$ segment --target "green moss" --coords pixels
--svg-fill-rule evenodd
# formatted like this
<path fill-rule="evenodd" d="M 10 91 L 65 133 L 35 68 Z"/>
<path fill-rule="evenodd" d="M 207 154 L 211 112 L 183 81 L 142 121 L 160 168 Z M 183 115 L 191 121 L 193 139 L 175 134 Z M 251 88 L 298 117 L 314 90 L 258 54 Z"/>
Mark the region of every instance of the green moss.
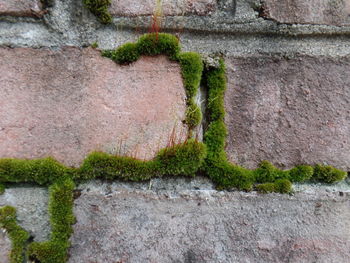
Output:
<path fill-rule="evenodd" d="M 177 60 L 177 57 L 180 51 L 180 46 L 179 41 L 174 35 L 163 33 L 149 33 L 151 34 L 146 34 L 140 37 L 136 44 L 139 53 L 143 55 L 155 56 L 156 55 L 166 55 L 173 60 Z"/>
<path fill-rule="evenodd" d="M 273 182 L 277 180 L 278 179 L 288 179 L 289 177 L 289 171 L 284 171 L 280 170 L 273 166 L 270 162 L 266 161 L 262 161 L 259 167 L 259 168 L 254 171 L 255 175 L 255 179 L 257 183 L 262 183 Z"/>
<path fill-rule="evenodd" d="M 290 180 L 293 182 L 303 182 L 311 179 L 312 175 L 313 177 L 314 170 L 312 166 L 304 165 L 298 165 L 290 170 L 289 172 L 290 176 Z"/>
<path fill-rule="evenodd" d="M 312 179 L 313 181 L 317 181 L 329 184 L 337 182 L 345 179 L 347 176 L 346 172 L 342 171 L 331 166 L 316 165 L 314 168 L 314 173 Z"/>
<path fill-rule="evenodd" d="M 0 182 L 8 182 L 12 183 L 23 182 L 27 182 L 36 183 L 40 185 L 48 185 L 54 181 L 58 178 L 62 177 L 63 174 L 71 172 L 71 169 L 67 168 L 49 156 L 48 158 L 33 160 L 4 159 L 0 159 Z"/>
<path fill-rule="evenodd" d="M 73 197 L 74 183 L 70 178 L 61 177 L 57 182 L 50 186 L 49 190 L 50 194 L 49 208 L 51 228 L 51 235 L 49 241 L 40 243 L 35 242 L 30 244 L 28 248 L 28 256 L 30 260 L 42 263 L 65 263 L 68 258 L 68 250 L 70 246 L 69 238 L 72 232 L 72 224 L 76 221 L 73 212 Z"/>
<path fill-rule="evenodd" d="M 1 184 L 0 185 L 0 195 L 2 195 L 5 191 L 5 185 Z"/>
<path fill-rule="evenodd" d="M 12 243 L 12 248 L 10 254 L 10 263 L 23 263 L 25 256 L 25 246 L 30 236 L 27 232 L 16 223 L 16 209 L 10 206 L 6 206 L 0 209 L 0 227 L 6 230 Z"/>
<path fill-rule="evenodd" d="M 94 49 L 98 48 L 98 46 L 99 46 L 97 42 L 95 42 L 91 44 L 91 47 Z"/>
<path fill-rule="evenodd" d="M 185 121 L 188 126 L 190 130 L 195 128 L 196 127 L 201 123 L 202 117 L 201 109 L 196 104 L 192 104 L 188 106 L 186 112 L 186 121 Z"/>
<path fill-rule="evenodd" d="M 133 181 L 140 181 L 169 174 L 172 175 L 194 175 L 204 161 L 206 154 L 206 150 L 204 145 L 191 139 L 184 143 L 166 148 L 160 151 L 155 159 L 150 161 L 143 161 L 128 157 L 113 156 L 105 153 L 97 152 L 90 154 L 85 160 L 79 170 L 79 178 L 84 180 L 97 178 L 104 179 L 113 180 L 117 179 Z"/>
<path fill-rule="evenodd" d="M 292 183 L 287 179 L 279 179 L 274 182 L 275 186 L 275 188 L 276 192 L 281 193 L 290 193 L 292 189 Z"/>
<path fill-rule="evenodd" d="M 160 170 L 162 175 L 181 175 L 194 176 L 199 169 L 202 165 L 206 156 L 206 148 L 204 144 L 198 142 L 193 139 L 190 139 L 185 143 L 164 149 L 159 152 L 155 160 L 159 164 Z"/>
<path fill-rule="evenodd" d="M 110 58 L 116 62 L 120 64 L 130 63 L 138 60 L 140 56 L 137 46 L 135 43 L 126 43 L 114 51 L 103 51 L 102 54 L 104 56 Z"/>
<path fill-rule="evenodd" d="M 279 179 L 272 183 L 265 183 L 257 185 L 256 188 L 257 191 L 263 193 L 273 193 L 273 192 L 285 194 L 283 193 L 290 193 L 292 189 L 292 183 L 287 179 Z"/>
<path fill-rule="evenodd" d="M 87 9 L 89 9 L 91 13 L 92 13 L 98 18 L 101 23 L 106 24 L 111 23 L 112 21 L 112 17 L 108 11 L 108 7 L 110 6 L 111 2 L 111 0 L 83 0 L 83 3 Z"/>

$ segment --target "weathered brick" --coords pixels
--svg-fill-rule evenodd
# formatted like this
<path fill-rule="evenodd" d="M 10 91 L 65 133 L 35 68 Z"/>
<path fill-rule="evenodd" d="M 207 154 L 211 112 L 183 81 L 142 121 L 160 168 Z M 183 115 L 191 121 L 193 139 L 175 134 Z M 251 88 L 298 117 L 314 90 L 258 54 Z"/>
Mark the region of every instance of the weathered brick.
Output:
<path fill-rule="evenodd" d="M 252 193 L 202 191 L 187 190 L 176 194 L 172 189 L 158 194 L 154 191 L 134 191 L 119 187 L 115 190 L 104 185 L 104 192 L 94 186 L 84 189 L 81 196 L 75 201 L 74 212 L 77 218 L 72 237 L 69 263 L 96 262 L 112 263 L 117 262 L 216 262 L 220 263 L 233 262 L 347 262 L 350 255 L 349 247 L 350 201 L 348 197 L 340 198 L 336 192 L 325 198 L 318 194 L 297 194 L 293 196 L 283 195 L 259 195 Z"/>
<path fill-rule="evenodd" d="M 40 0 L 0 0 L 0 15 L 4 15 L 23 16 L 40 16 L 40 12 L 42 9 L 42 5 Z"/>
<path fill-rule="evenodd" d="M 168 16 L 182 15 L 191 14 L 202 15 L 206 15 L 212 12 L 216 9 L 216 0 L 163 0 L 162 3 L 162 11 L 163 15 Z M 152 15 L 156 8 L 156 0 L 146 0 L 142 1 L 136 0 L 113 0 L 110 9 L 111 14 L 115 15 L 126 16 Z"/>
<path fill-rule="evenodd" d="M 5 229 L 0 228 L 0 255 L 1 263 L 10 263 L 9 257 L 11 249 L 11 243 L 7 235 L 4 230 Z"/>
<path fill-rule="evenodd" d="M 101 57 L 100 52 L 90 48 L 86 49 L 67 48 L 57 51 L 24 48 L 8 49 L 3 47 L 0 51 L 0 84 L 1 95 L 0 102 L 0 157 L 36 158 L 50 155 L 68 165 L 78 165 L 90 151 L 99 150 L 147 159 L 152 158 L 159 149 L 166 146 L 173 131 L 177 134 L 178 139 L 186 137 L 186 128 L 182 123 L 186 110 L 185 94 L 179 65 L 175 62 L 170 62 L 166 56 L 150 57 L 142 57 L 136 62 L 129 65 L 120 66 L 109 59 Z"/>
<path fill-rule="evenodd" d="M 350 13 L 350 0 L 263 0 L 263 5 L 262 16 L 275 20 L 281 23 L 312 24 L 342 25 L 350 25 L 350 21 L 349 17 Z"/>
<path fill-rule="evenodd" d="M 298 164 L 322 164 L 326 163 L 348 171 L 350 170 L 350 74 L 350 57 L 336 59 L 321 57 L 313 57 L 301 56 L 291 59 L 263 56 L 259 57 L 235 58 L 227 59 L 228 69 L 228 88 L 225 95 L 226 121 L 229 133 L 226 150 L 231 161 L 250 168 L 255 168 L 261 160 L 268 160 L 280 167 L 288 168 Z"/>

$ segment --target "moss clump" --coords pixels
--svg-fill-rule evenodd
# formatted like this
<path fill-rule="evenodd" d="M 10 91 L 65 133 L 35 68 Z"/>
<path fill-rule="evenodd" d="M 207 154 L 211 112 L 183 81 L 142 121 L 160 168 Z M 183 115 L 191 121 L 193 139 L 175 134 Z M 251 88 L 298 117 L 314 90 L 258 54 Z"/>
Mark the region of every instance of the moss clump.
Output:
<path fill-rule="evenodd" d="M 139 160 L 129 157 L 123 157 L 110 155 L 105 153 L 97 152 L 90 154 L 85 160 L 79 170 L 79 179 L 84 180 L 98 178 L 112 180 L 118 179 L 134 181 L 140 181 L 168 174 L 173 175 L 194 175 L 204 161 L 206 154 L 206 150 L 203 144 L 191 139 L 184 143 L 163 149 L 158 154 L 155 159 L 148 161 Z"/>
<path fill-rule="evenodd" d="M 283 194 L 286 193 L 290 193 L 292 189 L 292 183 L 287 179 L 279 179 L 272 183 L 268 183 L 260 184 L 256 186 L 257 191 L 263 193 L 270 193 L 274 192 Z"/>
<path fill-rule="evenodd" d="M 73 212 L 73 198 L 74 182 L 69 178 L 63 178 L 60 179 L 49 188 L 50 195 L 49 208 L 51 228 L 52 232 L 49 241 L 40 243 L 35 242 L 29 245 L 28 250 L 28 256 L 30 260 L 42 263 L 65 263 L 68 258 L 68 250 L 70 246 L 69 238 L 73 231 L 71 225 L 76 221 Z"/>
<path fill-rule="evenodd" d="M 102 55 L 111 59 L 120 64 L 130 63 L 138 60 L 140 56 L 140 54 L 136 44 L 134 43 L 126 43 L 117 49 L 113 51 L 104 51 L 103 50 Z"/>
<path fill-rule="evenodd" d="M 299 165 L 289 170 L 289 177 L 292 182 L 302 182 L 310 180 L 313 175 L 314 171 L 313 167 L 312 166 L 304 165 Z"/>
<path fill-rule="evenodd" d="M 316 165 L 314 168 L 314 173 L 312 179 L 313 181 L 317 181 L 329 184 L 337 182 L 345 179 L 347 175 L 346 172 L 343 171 L 335 168 L 331 166 Z"/>
<path fill-rule="evenodd" d="M 206 149 L 205 145 L 194 140 L 190 139 L 185 143 L 164 149 L 159 152 L 155 160 L 159 164 L 160 170 L 162 175 L 179 175 L 194 176 L 199 169 L 202 165 L 206 156 Z"/>
<path fill-rule="evenodd" d="M 108 7 L 110 6 L 111 2 L 111 0 L 83 0 L 83 3 L 87 9 L 89 9 L 91 13 L 92 13 L 98 18 L 101 23 L 106 24 L 111 23 L 112 21 L 112 17 L 108 11 Z"/>
<path fill-rule="evenodd" d="M 257 183 L 262 183 L 273 182 L 277 180 L 278 179 L 288 179 L 289 177 L 289 171 L 283 171 L 277 168 L 267 161 L 263 161 L 260 165 L 255 171 L 255 179 Z"/>
<path fill-rule="evenodd" d="M 155 56 L 156 55 L 166 55 L 173 60 L 177 60 L 177 57 L 180 51 L 180 46 L 179 41 L 174 35 L 163 33 L 149 33 L 151 34 L 146 34 L 140 37 L 136 44 L 139 53 L 143 55 Z"/>
<path fill-rule="evenodd" d="M 0 209 L 0 227 L 6 230 L 12 243 L 12 249 L 10 253 L 10 263 L 23 263 L 25 256 L 25 246 L 30 236 L 27 232 L 16 223 L 16 209 L 10 206 L 6 206 Z"/>
<path fill-rule="evenodd" d="M 36 183 L 40 185 L 48 185 L 53 182 L 58 178 L 62 177 L 63 174 L 71 172 L 71 169 L 64 166 L 51 157 L 46 158 L 33 160 L 4 159 L 0 159 L 0 182 L 8 182 L 12 183 L 23 182 L 27 182 Z"/>

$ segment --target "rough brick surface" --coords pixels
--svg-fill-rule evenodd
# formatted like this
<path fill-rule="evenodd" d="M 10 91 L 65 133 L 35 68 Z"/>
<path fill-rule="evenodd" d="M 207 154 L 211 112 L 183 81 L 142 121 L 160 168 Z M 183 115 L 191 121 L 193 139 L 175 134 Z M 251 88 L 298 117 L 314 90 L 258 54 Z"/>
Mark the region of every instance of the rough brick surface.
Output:
<path fill-rule="evenodd" d="M 307 24 L 347 25 L 350 25 L 350 0 L 263 0 L 263 6 L 262 15 L 267 18 L 273 19 L 279 22 L 284 23 Z"/>
<path fill-rule="evenodd" d="M 11 249 L 11 242 L 8 237 L 7 235 L 1 227 L 0 229 L 0 255 L 1 263 L 10 263 L 9 256 Z"/>
<path fill-rule="evenodd" d="M 4 15 L 23 16 L 39 16 L 42 6 L 42 5 L 40 0 L 0 0 L 0 15 Z"/>
<path fill-rule="evenodd" d="M 206 15 L 210 13 L 216 9 L 216 0 L 163 0 L 162 3 L 162 14 L 166 16 L 182 15 L 191 14 L 202 15 Z M 113 0 L 110 8 L 110 12 L 114 15 L 127 16 L 152 15 L 156 9 L 156 0 L 145 0 L 141 1 L 137 0 Z"/>
<path fill-rule="evenodd" d="M 305 164 L 326 163 L 345 170 L 350 171 L 350 77 L 348 73 L 350 69 L 350 58 L 341 58 L 337 59 L 300 56 L 295 58 L 288 59 L 276 57 L 250 57 L 237 59 L 233 58 L 226 60 L 227 64 L 228 88 L 225 95 L 226 121 L 229 133 L 226 150 L 231 161 L 249 168 L 255 168 L 261 160 L 268 160 L 282 168 L 289 168 L 298 164 Z"/>
<path fill-rule="evenodd" d="M 166 146 L 173 131 L 177 134 L 178 139 L 186 137 L 186 128 L 182 123 L 186 110 L 184 89 L 179 65 L 168 60 L 166 56 L 150 57 L 143 57 L 133 64 L 121 66 L 106 58 L 101 57 L 99 51 L 91 49 L 66 48 L 60 51 L 20 48 L 13 49 L 1 48 L 0 53 L 0 81 L 1 85 L 0 112 L 0 157 L 35 158 L 51 155 L 67 165 L 78 166 L 89 152 L 96 150 L 148 159 L 152 158 L 159 149 Z"/>
<path fill-rule="evenodd" d="M 157 193 L 150 191 L 136 191 L 121 189 L 114 192 L 107 188 L 103 191 L 87 187 L 76 201 L 74 211 L 77 219 L 72 240 L 69 263 L 82 263 L 89 262 L 104 263 L 127 262 L 215 262 L 219 263 L 240 262 L 268 263 L 273 262 L 297 262 L 301 263 L 318 262 L 347 262 L 350 255 L 350 237 L 349 233 L 350 221 L 350 203 L 349 196 L 340 197 L 335 193 L 328 196 L 299 194 L 295 196 L 269 195 L 258 195 L 254 193 L 232 193 L 203 190 L 197 191 L 186 191 L 175 193 L 168 191 Z"/>

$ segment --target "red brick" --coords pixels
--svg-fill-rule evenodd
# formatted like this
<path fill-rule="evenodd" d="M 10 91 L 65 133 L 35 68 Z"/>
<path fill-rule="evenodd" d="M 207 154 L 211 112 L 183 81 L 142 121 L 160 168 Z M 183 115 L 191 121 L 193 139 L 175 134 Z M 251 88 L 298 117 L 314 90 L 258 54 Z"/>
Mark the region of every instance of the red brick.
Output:
<path fill-rule="evenodd" d="M 40 15 L 40 11 L 42 10 L 42 5 L 40 0 L 0 0 L 0 15 L 22 16 L 36 16 Z"/>
<path fill-rule="evenodd" d="M 206 15 L 215 10 L 216 8 L 216 0 L 162 0 L 162 9 L 163 15 L 170 16 L 191 14 L 202 15 Z M 156 8 L 156 1 L 154 0 L 132 1 L 134 0 L 112 0 L 110 11 L 113 15 L 126 16 L 152 15 Z"/>
<path fill-rule="evenodd" d="M 341 25 L 350 25 L 350 21 L 349 17 L 350 13 L 350 0 L 263 0 L 263 16 L 277 21 L 281 23 L 312 24 Z"/>
<path fill-rule="evenodd" d="M 228 68 L 228 88 L 225 96 L 226 118 L 229 134 L 226 150 L 231 161 L 250 168 L 254 168 L 263 160 L 268 160 L 280 167 L 289 168 L 298 164 L 321 164 L 326 163 L 345 170 L 350 171 L 350 77 L 350 58 L 340 58 L 336 59 L 301 56 L 291 59 L 264 56 L 262 57 L 232 58 L 227 60 Z"/>
<path fill-rule="evenodd" d="M 180 138 L 186 137 L 186 129 L 182 123 L 185 113 L 185 94 L 179 65 L 168 60 L 166 56 L 150 57 L 143 57 L 133 64 L 121 66 L 106 58 L 101 57 L 100 52 L 90 48 L 86 49 L 68 48 L 58 51 L 23 48 L 9 49 L 3 47 L 0 51 L 1 88 L 0 109 L 0 157 L 33 158 L 52 156 L 65 164 L 77 166 L 89 152 L 96 150 L 135 156 L 144 159 L 151 159 L 159 149 L 166 146 L 174 128 Z"/>

